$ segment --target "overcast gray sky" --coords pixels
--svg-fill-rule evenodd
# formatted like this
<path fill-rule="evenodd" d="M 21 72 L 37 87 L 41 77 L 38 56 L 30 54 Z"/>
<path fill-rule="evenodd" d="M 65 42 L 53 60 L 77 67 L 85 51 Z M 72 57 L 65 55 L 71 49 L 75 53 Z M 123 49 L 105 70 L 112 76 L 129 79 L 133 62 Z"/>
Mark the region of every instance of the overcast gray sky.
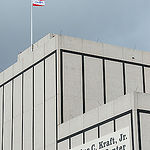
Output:
<path fill-rule="evenodd" d="M 35 42 L 44 36 L 49 33 L 60 33 L 66 35 L 83 38 L 88 40 L 101 41 L 105 43 L 110 43 L 110 44 L 150 51 L 150 0 L 46 0 L 46 6 L 41 8 L 33 8 L 33 38 Z M 30 0 L 4 0 L 1 6 L 0 11 L 0 68 L 5 69 L 16 61 L 18 53 L 24 50 L 30 46 Z"/>

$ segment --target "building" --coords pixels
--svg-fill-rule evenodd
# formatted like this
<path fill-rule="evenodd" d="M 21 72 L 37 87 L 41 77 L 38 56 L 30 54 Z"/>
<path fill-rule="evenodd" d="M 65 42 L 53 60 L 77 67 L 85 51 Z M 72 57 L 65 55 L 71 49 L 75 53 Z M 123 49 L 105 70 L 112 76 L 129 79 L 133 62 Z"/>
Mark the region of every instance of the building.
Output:
<path fill-rule="evenodd" d="M 94 140 L 110 134 L 115 136 L 122 129 L 128 128 L 129 135 L 128 139 L 130 143 L 128 149 L 135 150 L 148 150 L 150 145 L 150 117 L 150 86 L 150 52 L 141 51 L 109 45 L 109 44 L 100 43 L 59 35 L 49 34 L 35 44 L 33 53 L 29 48 L 18 55 L 18 59 L 16 63 L 4 71 L 0 73 L 0 150 L 56 150 L 73 149 L 85 143 L 85 145 Z M 87 150 L 96 150 L 94 146 L 93 149 L 83 148 Z M 122 146 L 121 150 L 128 150 Z M 112 150 L 120 150 L 114 147 Z"/>

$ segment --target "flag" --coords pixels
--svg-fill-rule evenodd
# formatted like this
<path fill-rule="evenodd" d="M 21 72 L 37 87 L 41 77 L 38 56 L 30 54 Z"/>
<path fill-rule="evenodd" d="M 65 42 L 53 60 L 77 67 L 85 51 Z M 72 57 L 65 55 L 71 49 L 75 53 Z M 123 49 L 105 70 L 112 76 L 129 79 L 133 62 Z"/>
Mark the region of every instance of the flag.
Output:
<path fill-rule="evenodd" d="M 32 3 L 33 6 L 45 6 L 45 0 L 33 0 Z"/>

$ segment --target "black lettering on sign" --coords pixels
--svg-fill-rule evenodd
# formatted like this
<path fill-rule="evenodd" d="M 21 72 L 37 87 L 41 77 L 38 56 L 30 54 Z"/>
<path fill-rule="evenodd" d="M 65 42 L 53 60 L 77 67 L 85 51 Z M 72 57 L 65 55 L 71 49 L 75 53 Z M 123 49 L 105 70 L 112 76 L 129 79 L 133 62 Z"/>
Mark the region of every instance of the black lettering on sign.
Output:
<path fill-rule="evenodd" d="M 119 142 L 121 142 L 127 139 L 127 136 L 124 134 L 120 134 Z"/>

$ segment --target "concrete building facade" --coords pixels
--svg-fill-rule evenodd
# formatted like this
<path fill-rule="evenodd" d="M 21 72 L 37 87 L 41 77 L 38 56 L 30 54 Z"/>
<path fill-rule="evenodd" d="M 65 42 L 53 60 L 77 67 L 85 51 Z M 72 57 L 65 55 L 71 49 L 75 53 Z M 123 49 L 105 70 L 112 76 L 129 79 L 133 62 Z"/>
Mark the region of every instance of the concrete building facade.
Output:
<path fill-rule="evenodd" d="M 34 52 L 29 48 L 18 55 L 18 59 L 16 63 L 4 71 L 0 73 L 0 150 L 55 150 L 72 149 L 80 145 L 85 144 L 95 139 L 100 138 L 110 133 L 114 133 L 123 128 L 129 127 L 130 139 L 130 150 L 148 150 L 150 141 L 150 135 L 148 131 L 150 130 L 150 95 L 147 93 L 150 93 L 150 52 L 139 51 L 115 46 L 107 44 L 94 42 L 60 35 L 49 34 L 34 44 Z"/>

